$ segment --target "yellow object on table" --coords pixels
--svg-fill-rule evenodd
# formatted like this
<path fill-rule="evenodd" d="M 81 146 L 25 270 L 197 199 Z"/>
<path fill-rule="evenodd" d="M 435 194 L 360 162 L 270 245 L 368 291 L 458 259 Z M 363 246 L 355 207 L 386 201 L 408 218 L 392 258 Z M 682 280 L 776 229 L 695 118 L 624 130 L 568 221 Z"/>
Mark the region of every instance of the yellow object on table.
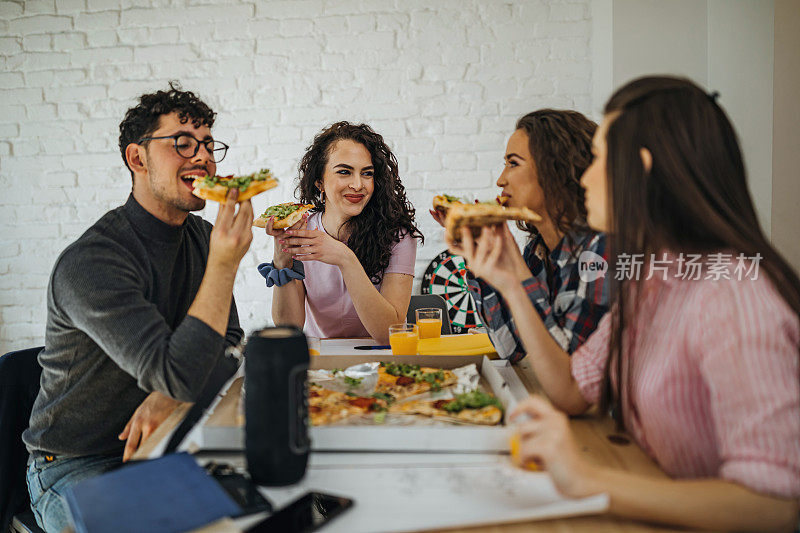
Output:
<path fill-rule="evenodd" d="M 521 464 L 520 453 L 520 437 L 519 433 L 514 433 L 511 437 L 509 441 L 511 458 L 513 463 L 522 468 L 533 471 L 537 471 L 542 470 L 536 462 L 529 462 L 525 464 Z"/>
<path fill-rule="evenodd" d="M 418 351 L 419 355 L 487 355 L 491 358 L 497 358 L 498 356 L 487 334 L 483 333 L 481 334 L 469 334 L 445 336 L 437 338 L 420 339 L 418 345 Z"/>

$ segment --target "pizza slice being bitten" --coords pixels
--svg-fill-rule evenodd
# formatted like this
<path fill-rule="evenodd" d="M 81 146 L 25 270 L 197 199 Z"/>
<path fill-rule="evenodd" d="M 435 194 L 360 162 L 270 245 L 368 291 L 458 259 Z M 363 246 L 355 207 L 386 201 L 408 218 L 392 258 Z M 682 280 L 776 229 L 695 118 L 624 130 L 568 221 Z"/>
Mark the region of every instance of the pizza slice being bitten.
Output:
<path fill-rule="evenodd" d="M 455 242 L 461 242 L 461 227 L 468 227 L 472 229 L 475 236 L 479 235 L 481 227 L 499 224 L 511 220 L 515 220 L 532 223 L 541 221 L 541 217 L 529 208 L 505 207 L 501 205 L 483 204 L 464 204 L 451 206 L 445 221 L 445 230 L 448 237 Z"/>
<path fill-rule="evenodd" d="M 208 176 L 195 178 L 192 183 L 193 189 L 192 193 L 199 198 L 225 203 L 229 191 L 234 188 L 239 188 L 237 203 L 245 201 L 262 192 L 277 187 L 278 183 L 269 169 L 261 169 L 260 171 L 247 175 L 237 177 L 233 175 L 225 176 Z"/>

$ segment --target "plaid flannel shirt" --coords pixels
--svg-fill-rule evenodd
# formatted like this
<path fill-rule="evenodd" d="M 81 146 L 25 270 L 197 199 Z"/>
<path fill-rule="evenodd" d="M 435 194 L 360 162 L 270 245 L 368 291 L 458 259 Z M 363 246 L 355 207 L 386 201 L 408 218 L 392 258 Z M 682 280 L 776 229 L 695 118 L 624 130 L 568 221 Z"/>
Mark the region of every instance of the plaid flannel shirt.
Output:
<path fill-rule="evenodd" d="M 524 248 L 523 255 L 525 261 L 533 276 L 521 283 L 550 334 L 563 349 L 571 354 L 591 335 L 608 308 L 609 288 L 603 276 L 592 282 L 583 281 L 579 275 L 578 257 L 582 251 L 592 251 L 607 260 L 605 235 L 597 233 L 573 234 L 575 241 L 571 247 L 565 236 L 549 255 L 543 240 L 539 234 Z M 467 285 L 476 303 L 493 344 L 501 357 L 515 363 L 521 360 L 526 354 L 521 342 L 516 324 L 506 304 L 496 289 L 480 278 L 476 278 L 467 271 Z M 549 258 L 549 266 L 536 252 L 540 248 Z"/>

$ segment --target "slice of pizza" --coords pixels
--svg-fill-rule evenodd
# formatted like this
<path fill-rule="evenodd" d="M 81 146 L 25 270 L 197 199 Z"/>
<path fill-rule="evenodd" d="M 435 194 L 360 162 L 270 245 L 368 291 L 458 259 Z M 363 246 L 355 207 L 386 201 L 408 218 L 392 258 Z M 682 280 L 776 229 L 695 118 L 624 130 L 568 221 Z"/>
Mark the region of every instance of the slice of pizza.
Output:
<path fill-rule="evenodd" d="M 315 206 L 311 204 L 290 203 L 289 202 L 275 205 L 268 207 L 266 211 L 254 220 L 253 226 L 260 227 L 265 227 L 270 217 L 274 216 L 275 220 L 273 228 L 280 229 L 290 227 L 300 220 L 304 214 Z"/>
<path fill-rule="evenodd" d="M 496 425 L 502 420 L 503 412 L 502 403 L 493 395 L 477 390 L 457 395 L 453 399 L 445 400 L 413 400 L 389 406 L 389 413 L 406 414 L 413 414 L 472 424 L 487 425 Z"/>
<path fill-rule="evenodd" d="M 368 414 L 368 413 L 386 411 L 390 402 L 386 398 L 376 395 L 369 397 L 364 397 L 326 389 L 314 383 L 309 383 L 308 390 L 309 419 L 312 425 L 316 426 L 332 424 L 352 416 Z"/>
<path fill-rule="evenodd" d="M 390 363 L 381 363 L 378 369 L 378 382 L 375 389 L 376 393 L 388 394 L 397 401 L 420 394 L 439 391 L 443 388 L 456 384 L 458 380 L 457 376 L 451 370 L 388 362 Z"/>
<path fill-rule="evenodd" d="M 433 209 L 438 212 L 443 216 L 446 216 L 449 209 L 452 205 L 460 204 L 464 203 L 461 198 L 451 195 L 443 194 L 441 195 L 434 196 L 433 201 Z"/>
<path fill-rule="evenodd" d="M 488 204 L 470 204 L 454 205 L 449 209 L 445 224 L 445 230 L 448 237 L 458 243 L 461 239 L 461 227 L 468 227 L 472 229 L 473 235 L 477 237 L 480 233 L 482 227 L 503 223 L 510 220 L 514 220 L 533 223 L 541 220 L 540 216 L 527 207 L 518 208 L 486 203 Z"/>
<path fill-rule="evenodd" d="M 198 177 L 192 182 L 194 195 L 204 199 L 225 203 L 228 192 L 233 188 L 238 188 L 240 192 L 236 203 L 245 201 L 260 193 L 278 186 L 278 182 L 269 169 L 261 169 L 260 171 L 244 176 L 212 176 Z"/>

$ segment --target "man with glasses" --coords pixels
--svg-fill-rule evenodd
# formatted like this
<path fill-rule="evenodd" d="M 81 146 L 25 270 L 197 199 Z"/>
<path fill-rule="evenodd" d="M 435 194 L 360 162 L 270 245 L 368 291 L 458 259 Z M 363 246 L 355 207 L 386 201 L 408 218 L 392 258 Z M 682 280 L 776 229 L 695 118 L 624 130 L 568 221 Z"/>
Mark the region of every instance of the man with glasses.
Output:
<path fill-rule="evenodd" d="M 253 212 L 250 201 L 242 202 L 236 213 L 236 188 L 229 195 L 226 204 L 221 206 L 214 226 L 189 212 L 204 208 L 206 201 L 193 195 L 191 183 L 196 176 L 214 175 L 228 148 L 210 135 L 216 114 L 192 93 L 171 84 L 169 90 L 143 95 L 120 124 L 119 150 L 133 180 L 132 191 L 125 204 L 105 214 L 57 258 L 50 280 L 45 350 L 38 356 L 43 368 L 41 387 L 23 438 L 31 455 L 28 468 L 28 484 L 36 520 L 46 531 L 60 531 L 69 524 L 67 506 L 62 496 L 67 487 L 120 465 L 180 401 L 191 402 L 197 397 L 211 372 L 235 372 L 237 362 L 226 356 L 226 349 L 239 343 L 242 336 L 232 292 L 237 266 L 251 244 Z"/>

